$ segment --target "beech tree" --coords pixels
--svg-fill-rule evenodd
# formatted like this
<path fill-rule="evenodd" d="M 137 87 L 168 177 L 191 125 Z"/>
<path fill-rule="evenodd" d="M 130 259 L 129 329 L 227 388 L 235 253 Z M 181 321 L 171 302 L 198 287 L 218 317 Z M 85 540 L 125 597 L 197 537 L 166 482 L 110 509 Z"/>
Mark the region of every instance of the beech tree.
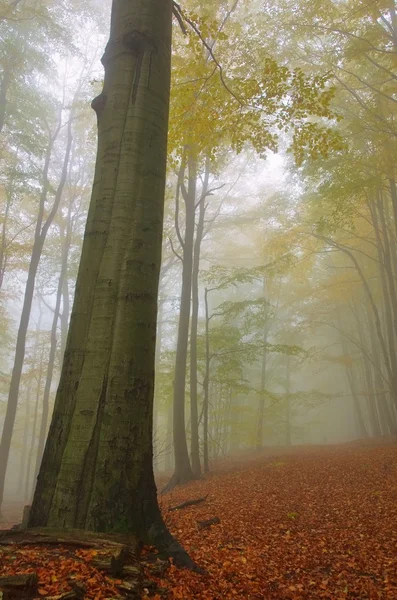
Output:
<path fill-rule="evenodd" d="M 166 551 L 180 562 L 189 563 L 187 556 L 165 527 L 158 506 L 152 463 L 152 423 L 157 302 L 161 256 L 170 82 L 172 0 L 113 0 L 110 35 L 102 61 L 105 70 L 103 92 L 92 103 L 98 122 L 98 148 L 92 196 L 86 228 L 64 361 L 51 424 L 30 515 L 30 526 L 73 528 L 112 533 L 129 533 Z"/>

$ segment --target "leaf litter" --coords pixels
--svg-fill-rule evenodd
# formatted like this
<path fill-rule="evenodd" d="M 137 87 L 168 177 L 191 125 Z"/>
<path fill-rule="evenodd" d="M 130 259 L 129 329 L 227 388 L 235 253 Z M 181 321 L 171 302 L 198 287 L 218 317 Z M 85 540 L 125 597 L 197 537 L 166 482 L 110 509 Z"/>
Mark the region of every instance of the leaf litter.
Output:
<path fill-rule="evenodd" d="M 152 550 L 146 548 L 141 559 L 148 578 L 155 582 L 150 589 L 144 587 L 142 598 L 198 599 L 285 600 L 321 599 L 340 600 L 397 600 L 397 445 L 375 447 L 362 445 L 297 450 L 281 457 L 270 458 L 259 455 L 244 463 L 228 459 L 222 467 L 205 478 L 180 487 L 159 498 L 167 525 L 197 563 L 208 572 L 205 576 L 171 565 L 165 573 L 156 577 L 146 558 Z M 0 547 L 0 575 L 37 573 L 39 579 L 38 598 L 55 597 L 70 590 L 70 576 L 84 584 L 85 598 L 96 600 L 119 598 L 119 581 L 106 575 L 90 564 L 98 552 L 67 547 L 37 546 Z M 205 502 L 170 512 L 169 506 L 181 504 L 197 497 L 206 497 Z M 219 522 L 203 529 L 198 524 L 218 517 Z"/>

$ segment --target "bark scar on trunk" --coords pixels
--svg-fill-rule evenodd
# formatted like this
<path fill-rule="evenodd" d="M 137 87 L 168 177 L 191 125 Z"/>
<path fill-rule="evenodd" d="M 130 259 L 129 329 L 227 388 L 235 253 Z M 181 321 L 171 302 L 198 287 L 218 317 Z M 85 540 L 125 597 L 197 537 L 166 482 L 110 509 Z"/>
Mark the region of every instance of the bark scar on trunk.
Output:
<path fill-rule="evenodd" d="M 154 39 L 150 36 L 137 30 L 132 30 L 124 35 L 122 40 L 123 46 L 136 54 L 142 53 L 147 50 L 154 51 L 158 51 Z"/>
<path fill-rule="evenodd" d="M 144 33 L 134 30 L 124 35 L 122 42 L 124 47 L 125 47 L 136 55 L 136 63 L 131 93 L 131 104 L 134 105 L 137 97 L 138 88 L 140 84 L 143 60 L 146 52 L 149 52 L 149 64 L 147 88 L 149 85 L 151 71 L 152 53 L 158 50 L 152 38 Z"/>

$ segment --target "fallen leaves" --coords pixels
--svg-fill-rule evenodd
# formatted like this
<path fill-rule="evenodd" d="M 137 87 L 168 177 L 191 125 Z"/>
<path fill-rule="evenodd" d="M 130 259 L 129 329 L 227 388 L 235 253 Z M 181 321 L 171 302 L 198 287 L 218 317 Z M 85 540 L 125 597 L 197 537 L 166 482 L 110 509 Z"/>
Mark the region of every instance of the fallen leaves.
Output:
<path fill-rule="evenodd" d="M 30 546 L 17 548 L 0 548 L 0 575 L 26 574 L 37 573 L 39 581 L 38 588 L 38 593 L 41 598 L 56 596 L 69 591 L 73 588 L 70 584 L 72 578 L 77 583 L 84 584 L 85 592 L 85 598 L 89 599 L 100 600 L 118 595 L 116 586 L 112 580 L 90 565 L 88 561 L 92 552 L 87 552 L 85 558 L 80 550 L 74 551 L 61 547 Z"/>
<path fill-rule="evenodd" d="M 207 479 L 189 484 L 162 498 L 162 502 L 180 503 L 187 498 L 209 495 L 206 503 L 174 513 L 163 512 L 170 529 L 183 544 L 197 563 L 208 571 L 208 578 L 172 566 L 166 577 L 159 580 L 161 585 L 170 589 L 172 599 L 195 599 L 288 600 L 319 599 L 397 600 L 397 447 L 346 447 L 313 450 L 301 449 L 290 455 L 271 459 L 261 458 L 212 475 Z M 209 519 L 218 514 L 222 516 L 221 523 L 202 531 L 197 530 L 197 521 Z M 384 464 L 393 465 L 386 473 Z"/>
<path fill-rule="evenodd" d="M 223 470 L 176 490 L 160 499 L 164 507 L 164 517 L 170 529 L 184 545 L 194 560 L 209 573 L 205 576 L 177 568 L 172 563 L 167 571 L 162 561 L 145 562 L 149 551 L 142 558 L 147 580 L 142 581 L 143 599 L 162 600 L 167 590 L 169 600 L 322 600 L 397 600 L 397 446 L 347 447 L 297 450 L 283 459 L 259 457 L 244 464 L 229 461 Z M 107 600 L 135 590 L 134 585 L 108 575 L 94 566 L 106 558 L 102 549 L 73 549 L 67 545 L 0 546 L 0 575 L 38 573 L 38 599 L 66 600 L 73 587 L 84 589 L 82 597 L 93 600 Z M 166 507 L 198 497 L 206 497 L 206 501 L 169 512 Z M 137 564 L 123 567 L 132 580 L 140 574 L 142 568 Z M 214 519 L 214 514 L 222 517 L 208 528 L 199 528 L 198 523 Z"/>

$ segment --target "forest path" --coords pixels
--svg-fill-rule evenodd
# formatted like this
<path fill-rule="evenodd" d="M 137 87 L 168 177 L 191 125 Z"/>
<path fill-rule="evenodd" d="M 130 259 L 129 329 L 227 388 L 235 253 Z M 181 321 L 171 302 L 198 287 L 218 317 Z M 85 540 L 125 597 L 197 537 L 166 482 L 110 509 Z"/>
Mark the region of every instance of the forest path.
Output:
<path fill-rule="evenodd" d="M 397 445 L 372 446 L 350 445 L 297 450 L 291 452 L 281 451 L 278 457 L 261 456 L 245 463 L 225 461 L 220 471 L 161 496 L 160 501 L 168 526 L 197 562 L 210 573 L 207 577 L 171 568 L 161 585 L 172 590 L 172 598 L 242 599 L 246 600 L 273 599 L 371 599 L 397 600 Z M 178 511 L 168 511 L 169 507 L 209 494 L 206 502 Z M 200 531 L 197 523 L 218 516 L 222 522 Z"/>

